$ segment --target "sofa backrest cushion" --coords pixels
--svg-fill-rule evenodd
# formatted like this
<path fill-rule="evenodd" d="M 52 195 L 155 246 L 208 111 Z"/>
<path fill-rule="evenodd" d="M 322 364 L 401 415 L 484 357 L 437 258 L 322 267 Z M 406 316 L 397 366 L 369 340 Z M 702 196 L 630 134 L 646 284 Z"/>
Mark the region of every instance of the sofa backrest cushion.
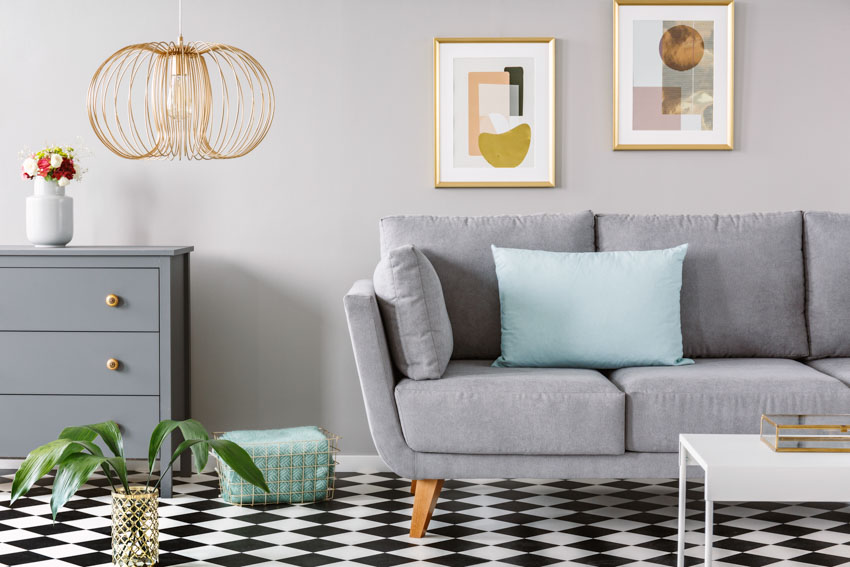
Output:
<path fill-rule="evenodd" d="M 807 277 L 807 315 L 812 357 L 850 357 L 850 214 L 819 212 L 807 212 L 804 217 L 805 233 L 805 249 Z"/>
<path fill-rule="evenodd" d="M 684 354 L 688 357 L 806 357 L 808 353 L 805 313 L 805 293 L 802 245 L 802 213 L 782 213 L 734 215 L 601 215 L 597 217 L 597 248 L 602 251 L 661 249 L 686 243 L 690 246 L 684 263 L 681 307 Z"/>
<path fill-rule="evenodd" d="M 429 258 L 440 279 L 454 339 L 453 359 L 496 359 L 500 354 L 500 311 L 498 285 L 490 246 L 544 250 L 560 252 L 589 252 L 594 250 L 594 217 L 590 211 L 573 214 L 551 214 L 478 217 L 396 216 L 382 219 L 380 225 L 382 258 L 390 250 L 406 244 L 413 244 Z"/>

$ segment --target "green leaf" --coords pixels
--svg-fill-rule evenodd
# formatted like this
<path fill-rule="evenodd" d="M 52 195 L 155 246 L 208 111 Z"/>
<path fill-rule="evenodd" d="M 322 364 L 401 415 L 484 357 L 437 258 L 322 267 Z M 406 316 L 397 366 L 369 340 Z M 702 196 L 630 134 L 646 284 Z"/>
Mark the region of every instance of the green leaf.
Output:
<path fill-rule="evenodd" d="M 208 441 L 204 440 L 192 439 L 194 440 L 184 440 L 173 453 L 167 466 L 161 467 L 159 479 L 154 487 L 158 487 L 164 477 L 173 464 L 180 455 L 181 454 L 188 449 L 196 445 L 200 445 L 206 449 Z"/>
<path fill-rule="evenodd" d="M 60 508 L 67 503 L 80 487 L 88 480 L 95 469 L 99 467 L 118 466 L 123 468 L 124 459 L 115 457 L 109 458 L 81 453 L 76 453 L 67 457 L 60 467 L 54 481 L 52 494 L 50 502 L 52 514 L 54 522 Z M 126 479 L 126 469 L 124 475 Z"/>
<path fill-rule="evenodd" d="M 69 439 L 56 439 L 31 451 L 16 473 L 13 483 L 10 504 L 15 502 L 19 497 L 27 493 L 30 488 L 41 478 L 64 460 L 70 457 L 72 453 L 82 451 L 83 447 L 79 442 Z"/>
<path fill-rule="evenodd" d="M 70 439 L 78 441 L 82 441 L 93 442 L 97 436 L 97 432 L 85 426 L 76 426 L 63 429 L 59 436 L 59 439 Z"/>
<path fill-rule="evenodd" d="M 149 471 L 152 472 L 153 470 L 156 458 L 165 439 L 169 435 L 177 428 L 178 422 L 174 420 L 163 420 L 155 427 L 151 435 L 149 446 L 148 462 L 149 466 Z"/>
<path fill-rule="evenodd" d="M 102 450 L 99 446 L 94 443 L 86 441 L 80 440 L 72 440 L 82 448 L 88 449 L 91 454 L 98 456 L 104 456 Z"/>
<path fill-rule="evenodd" d="M 160 450 L 163 442 L 176 428 L 179 428 L 185 440 L 205 440 L 209 439 L 208 433 L 202 424 L 198 421 L 193 419 L 178 422 L 173 420 L 164 420 L 159 423 L 154 430 L 150 438 L 148 461 L 149 459 L 149 470 L 153 472 L 156 457 Z M 195 463 L 199 473 L 205 467 L 208 459 L 208 448 L 198 445 L 191 445 Z M 161 470 L 165 469 L 164 465 Z"/>
<path fill-rule="evenodd" d="M 110 464 L 117 474 L 122 485 L 127 493 L 129 493 L 129 485 L 126 465 L 126 461 L 124 457 L 113 457 L 108 460 Z"/>
<path fill-rule="evenodd" d="M 99 456 L 103 456 L 103 453 L 100 447 L 93 443 L 88 441 L 71 439 L 75 442 L 67 447 L 58 461 L 57 464 L 61 466 L 65 459 L 72 454 L 81 452 L 85 449 L 87 449 L 94 455 Z M 108 471 L 105 468 L 104 470 L 111 483 L 112 479 Z"/>
<path fill-rule="evenodd" d="M 209 434 L 203 425 L 198 421 L 194 419 L 191 419 L 180 422 L 178 426 L 185 440 L 209 440 Z M 209 448 L 201 444 L 196 444 L 191 446 L 194 460 L 198 473 L 202 472 L 206 466 L 209 455 Z"/>
<path fill-rule="evenodd" d="M 92 455 L 99 456 L 104 456 L 101 448 L 93 442 L 97 435 L 95 431 L 85 426 L 65 428 L 60 434 L 59 439 L 71 439 L 76 441 L 89 450 Z M 102 467 L 103 472 L 110 484 L 114 488 L 114 481 L 111 470 L 106 466 Z M 126 476 L 120 480 L 125 481 Z"/>
<path fill-rule="evenodd" d="M 208 440 L 208 442 L 215 452 L 226 464 L 232 468 L 234 472 L 244 480 L 268 493 L 270 490 L 266 483 L 262 473 L 256 466 L 248 453 L 242 448 L 236 444 L 230 441 L 221 439 Z"/>
<path fill-rule="evenodd" d="M 231 467 L 236 473 L 247 482 L 261 489 L 266 492 L 270 492 L 262 473 L 256 466 L 246 451 L 231 441 L 217 439 L 201 440 L 184 440 L 174 452 L 169 463 L 168 467 L 164 468 L 157 484 L 158 486 L 166 472 L 183 452 L 195 446 L 201 447 L 207 451 L 209 446 L 214 449 L 218 457 Z"/>
<path fill-rule="evenodd" d="M 100 447 L 93 442 L 97 436 L 96 432 L 86 427 L 70 427 L 63 430 L 60 434 L 59 439 L 69 439 L 75 441 L 84 448 L 89 450 L 94 455 L 103 456 L 103 453 Z"/>
<path fill-rule="evenodd" d="M 186 450 L 196 445 L 199 445 L 205 448 L 207 447 L 207 440 L 192 439 L 190 440 L 185 440 L 175 449 L 169 462 L 170 467 L 182 453 Z"/>
<path fill-rule="evenodd" d="M 98 423 L 85 426 L 87 428 L 97 433 L 104 441 L 107 446 L 113 453 L 117 457 L 124 457 L 123 439 L 118 424 L 113 421 Z"/>
<path fill-rule="evenodd" d="M 160 481 L 167 470 L 185 450 L 197 446 L 205 449 L 212 447 L 218 457 L 233 469 L 235 473 L 247 482 L 261 489 L 266 492 L 270 492 L 262 473 L 256 466 L 248 453 L 238 445 L 230 441 L 218 439 L 200 440 L 184 440 L 174 452 L 167 468 L 163 469 L 160 477 Z"/>

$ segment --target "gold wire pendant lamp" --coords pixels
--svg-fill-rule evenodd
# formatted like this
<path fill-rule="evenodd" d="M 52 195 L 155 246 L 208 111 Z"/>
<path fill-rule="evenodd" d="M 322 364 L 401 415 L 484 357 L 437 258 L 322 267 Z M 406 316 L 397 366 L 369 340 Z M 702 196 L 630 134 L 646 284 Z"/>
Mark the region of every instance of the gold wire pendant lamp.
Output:
<path fill-rule="evenodd" d="M 179 1 L 179 38 L 177 42 L 155 42 L 130 45 L 119 50 L 102 63 L 92 78 L 87 95 L 88 116 L 94 132 L 109 150 L 121 157 L 130 159 L 229 159 L 243 156 L 256 148 L 270 129 L 275 109 L 274 91 L 269 76 L 257 60 L 243 50 L 224 44 L 201 42 L 182 43 L 182 0 Z"/>

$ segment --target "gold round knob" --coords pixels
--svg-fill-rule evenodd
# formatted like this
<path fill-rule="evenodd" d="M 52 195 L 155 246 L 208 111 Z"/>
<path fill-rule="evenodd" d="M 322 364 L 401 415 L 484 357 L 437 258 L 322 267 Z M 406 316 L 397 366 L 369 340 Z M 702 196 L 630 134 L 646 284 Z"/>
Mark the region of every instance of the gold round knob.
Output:
<path fill-rule="evenodd" d="M 106 365 L 107 369 L 112 370 L 116 370 L 120 367 L 120 363 L 117 359 L 111 358 L 107 360 Z"/>
<path fill-rule="evenodd" d="M 114 294 L 109 294 L 108 296 L 107 294 L 105 301 L 107 306 L 111 307 L 115 307 L 119 305 L 120 300 L 118 296 Z"/>

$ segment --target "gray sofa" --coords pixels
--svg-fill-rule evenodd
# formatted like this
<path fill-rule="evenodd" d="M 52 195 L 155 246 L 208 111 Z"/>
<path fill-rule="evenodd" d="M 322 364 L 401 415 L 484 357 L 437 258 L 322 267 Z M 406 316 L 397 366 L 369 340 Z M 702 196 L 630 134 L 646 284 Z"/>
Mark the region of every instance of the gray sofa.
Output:
<path fill-rule="evenodd" d="M 371 280 L 358 280 L 343 299 L 371 432 L 380 457 L 400 476 L 419 480 L 410 535 L 423 536 L 444 478 L 601 478 L 676 477 L 679 433 L 757 433 L 761 413 L 850 413 L 850 215 L 831 213 L 790 213 L 702 216 L 597 215 L 586 213 L 483 217 L 396 216 L 380 222 L 381 252 L 411 243 L 424 252 L 439 275 L 454 336 L 453 357 L 442 379 L 412 381 L 394 370 Z M 681 308 L 684 354 L 697 362 L 691 366 L 622 368 L 605 371 L 565 368 L 494 368 L 489 365 L 500 353 L 500 315 L 497 283 L 490 246 L 580 252 L 668 248 L 683 243 L 690 245 L 683 269 Z"/>

